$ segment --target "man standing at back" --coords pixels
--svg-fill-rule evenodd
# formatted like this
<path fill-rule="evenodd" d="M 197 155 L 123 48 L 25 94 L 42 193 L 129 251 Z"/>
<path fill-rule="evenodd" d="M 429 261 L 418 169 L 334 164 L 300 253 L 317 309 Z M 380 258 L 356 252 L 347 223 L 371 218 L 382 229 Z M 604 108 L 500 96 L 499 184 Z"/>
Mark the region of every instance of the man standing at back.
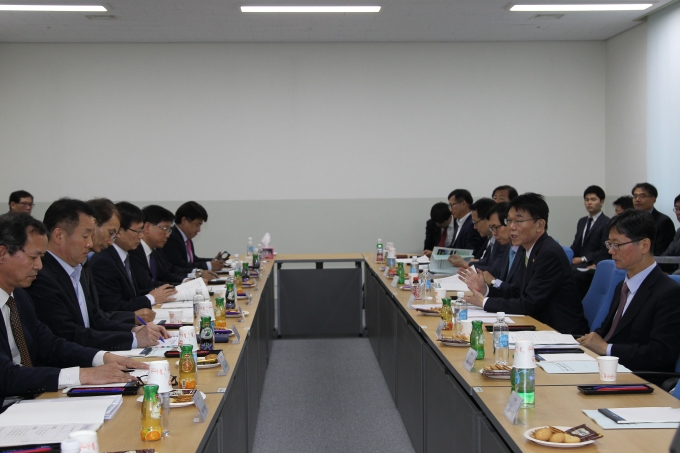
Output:
<path fill-rule="evenodd" d="M 492 198 L 496 203 L 507 202 L 512 200 L 518 196 L 518 192 L 514 187 L 507 185 L 503 185 L 495 188 L 492 194 Z"/>
<path fill-rule="evenodd" d="M 502 312 L 529 315 L 562 333 L 581 334 L 588 332 L 588 326 L 572 275 L 572 271 L 563 248 L 552 238 L 546 234 L 549 209 L 542 195 L 527 192 L 511 201 L 506 223 L 509 228 L 512 244 L 524 247 L 524 276 L 521 286 L 517 287 L 510 298 L 492 297 L 484 297 L 488 290 L 481 271 L 477 273 L 465 269 L 459 270 L 459 274 L 467 283 L 473 294 L 465 299 L 489 312 Z"/>
<path fill-rule="evenodd" d="M 658 192 L 655 186 L 646 182 L 635 184 L 632 191 L 633 199 L 633 204 L 636 209 L 642 210 L 650 213 L 654 219 L 656 227 L 656 239 L 653 251 L 653 256 L 660 256 L 668 247 L 672 241 L 675 234 L 675 228 L 673 222 L 669 217 L 655 209 L 655 203 L 658 196 Z"/>
<path fill-rule="evenodd" d="M 208 216 L 207 212 L 198 202 L 190 201 L 181 205 L 177 210 L 175 214 L 175 225 L 173 226 L 171 234 L 163 248 L 166 257 L 172 265 L 182 268 L 187 268 L 191 267 L 201 269 L 217 271 L 224 267 L 224 263 L 219 254 L 213 259 L 197 257 L 192 239 L 199 233 L 204 222 L 207 222 Z"/>
<path fill-rule="evenodd" d="M 617 285 L 607 316 L 600 327 L 579 339 L 580 343 L 599 355 L 609 355 L 618 357 L 621 364 L 634 371 L 674 371 L 680 352 L 680 285 L 668 277 L 657 264 L 652 253 L 656 230 L 654 220 L 648 212 L 637 210 L 628 210 L 612 218 L 607 226 L 608 236 L 607 246 L 617 268 L 626 270 L 626 278 Z"/>

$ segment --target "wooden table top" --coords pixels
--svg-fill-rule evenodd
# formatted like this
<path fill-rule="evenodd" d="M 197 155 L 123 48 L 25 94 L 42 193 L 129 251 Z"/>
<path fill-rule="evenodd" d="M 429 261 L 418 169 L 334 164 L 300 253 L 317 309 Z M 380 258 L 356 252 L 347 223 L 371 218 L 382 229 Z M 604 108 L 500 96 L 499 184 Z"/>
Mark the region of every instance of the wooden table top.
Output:
<path fill-rule="evenodd" d="M 276 262 L 312 262 L 355 261 L 363 261 L 364 259 L 363 254 L 359 253 L 340 253 L 336 254 L 278 254 L 274 257 Z"/>
<path fill-rule="evenodd" d="M 524 452 L 540 452 L 557 451 L 549 447 L 542 446 L 524 438 L 524 432 L 531 428 L 548 425 L 574 427 L 584 423 L 604 436 L 590 445 L 578 448 L 578 452 L 625 453 L 636 452 L 667 452 L 677 429 L 630 429 L 604 430 L 598 424 L 583 413 L 583 409 L 595 410 L 601 408 L 628 407 L 680 407 L 680 401 L 657 387 L 652 394 L 591 396 L 581 394 L 575 386 L 537 386 L 536 391 L 536 407 L 529 409 L 520 409 L 518 416 L 519 424 L 512 424 L 503 416 L 503 411 L 508 401 L 509 395 L 508 389 L 496 387 L 483 387 L 481 392 L 473 392 L 473 398 L 478 402 L 501 435 L 511 444 L 515 444 L 517 448 Z"/>

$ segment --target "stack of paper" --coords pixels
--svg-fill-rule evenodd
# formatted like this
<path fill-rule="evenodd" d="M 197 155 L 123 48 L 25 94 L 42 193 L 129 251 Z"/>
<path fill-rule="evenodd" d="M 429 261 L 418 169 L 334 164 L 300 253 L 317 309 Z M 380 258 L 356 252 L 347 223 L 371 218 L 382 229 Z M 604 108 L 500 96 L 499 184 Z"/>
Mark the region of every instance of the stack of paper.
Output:
<path fill-rule="evenodd" d="M 430 258 L 424 255 L 417 258 L 417 262 L 420 264 L 426 264 L 430 262 Z M 410 264 L 412 260 L 412 257 L 408 258 L 395 259 L 397 263 L 401 263 Z"/>
<path fill-rule="evenodd" d="M 440 288 L 445 289 L 448 291 L 452 291 L 456 292 L 461 291 L 465 292 L 469 291 L 467 284 L 461 280 L 458 274 L 447 277 L 435 279 L 433 282 L 435 288 Z"/>
<path fill-rule="evenodd" d="M 590 418 L 596 422 L 604 429 L 650 429 L 654 428 L 667 429 L 679 428 L 680 423 L 672 421 L 656 421 L 652 422 L 650 418 L 646 418 L 647 422 L 632 422 L 633 418 L 629 419 L 626 419 L 627 423 L 618 423 L 597 410 L 584 410 L 582 411 Z M 649 408 L 630 408 L 638 410 L 643 409 L 647 410 L 651 409 L 655 412 L 660 409 L 658 416 L 654 415 L 654 419 L 665 420 L 675 420 L 680 414 L 680 409 L 660 408 Z M 621 407 L 616 409 L 608 409 L 611 411 L 621 411 Z M 639 418 L 636 414 L 635 418 Z"/>
<path fill-rule="evenodd" d="M 589 360 L 585 360 L 583 361 L 574 361 L 552 362 L 545 361 L 537 362 L 537 365 L 541 367 L 547 374 L 595 374 L 599 373 L 598 365 L 597 361 Z M 618 373 L 629 373 L 632 371 L 619 364 L 617 370 Z"/>
<path fill-rule="evenodd" d="M 512 349 L 517 341 L 523 340 L 532 342 L 535 348 L 539 347 L 544 349 L 553 348 L 578 347 L 580 345 L 572 335 L 559 333 L 554 331 L 518 331 L 509 333 L 509 340 Z"/>
<path fill-rule="evenodd" d="M 197 278 L 181 284 L 175 287 L 177 293 L 173 296 L 176 301 L 193 301 L 193 299 L 196 294 L 196 289 L 201 289 L 203 296 L 206 301 L 210 300 L 210 295 L 207 287 L 204 282 L 202 278 Z"/>

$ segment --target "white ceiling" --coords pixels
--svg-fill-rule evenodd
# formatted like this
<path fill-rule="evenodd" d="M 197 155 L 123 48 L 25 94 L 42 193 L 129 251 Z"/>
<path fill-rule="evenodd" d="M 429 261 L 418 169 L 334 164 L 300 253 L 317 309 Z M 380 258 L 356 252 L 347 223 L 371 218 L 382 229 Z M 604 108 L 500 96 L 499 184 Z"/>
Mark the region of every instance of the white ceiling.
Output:
<path fill-rule="evenodd" d="M 116 20 L 92 20 L 84 13 L 56 12 L 0 12 L 0 42 L 400 42 L 578 40 L 606 40 L 638 24 L 638 18 L 674 0 L 661 0 L 646 12 L 589 12 L 567 13 L 555 20 L 533 18 L 537 13 L 509 12 L 507 0 L 349 0 L 289 1 L 223 0 L 109 0 L 104 4 Z M 339 4 L 380 5 L 382 9 L 378 14 L 245 14 L 240 12 L 240 5 L 253 5 L 335 5 Z M 102 4 L 92 0 L 76 1 L 6 1 L 1 3 L 42 4 Z M 559 3 L 554 0 L 539 3 Z"/>

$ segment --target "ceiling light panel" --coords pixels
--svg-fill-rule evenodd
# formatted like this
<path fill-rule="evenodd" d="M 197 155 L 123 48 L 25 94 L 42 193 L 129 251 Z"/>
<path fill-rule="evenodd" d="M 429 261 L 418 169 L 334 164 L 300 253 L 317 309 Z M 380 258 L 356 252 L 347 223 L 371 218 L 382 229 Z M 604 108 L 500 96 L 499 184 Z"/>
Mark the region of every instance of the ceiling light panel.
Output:
<path fill-rule="evenodd" d="M 520 12 L 553 11 L 558 12 L 601 11 L 638 11 L 645 10 L 653 5 L 650 3 L 645 3 L 635 4 L 631 3 L 613 4 L 603 4 L 555 4 L 513 5 L 509 11 Z"/>

